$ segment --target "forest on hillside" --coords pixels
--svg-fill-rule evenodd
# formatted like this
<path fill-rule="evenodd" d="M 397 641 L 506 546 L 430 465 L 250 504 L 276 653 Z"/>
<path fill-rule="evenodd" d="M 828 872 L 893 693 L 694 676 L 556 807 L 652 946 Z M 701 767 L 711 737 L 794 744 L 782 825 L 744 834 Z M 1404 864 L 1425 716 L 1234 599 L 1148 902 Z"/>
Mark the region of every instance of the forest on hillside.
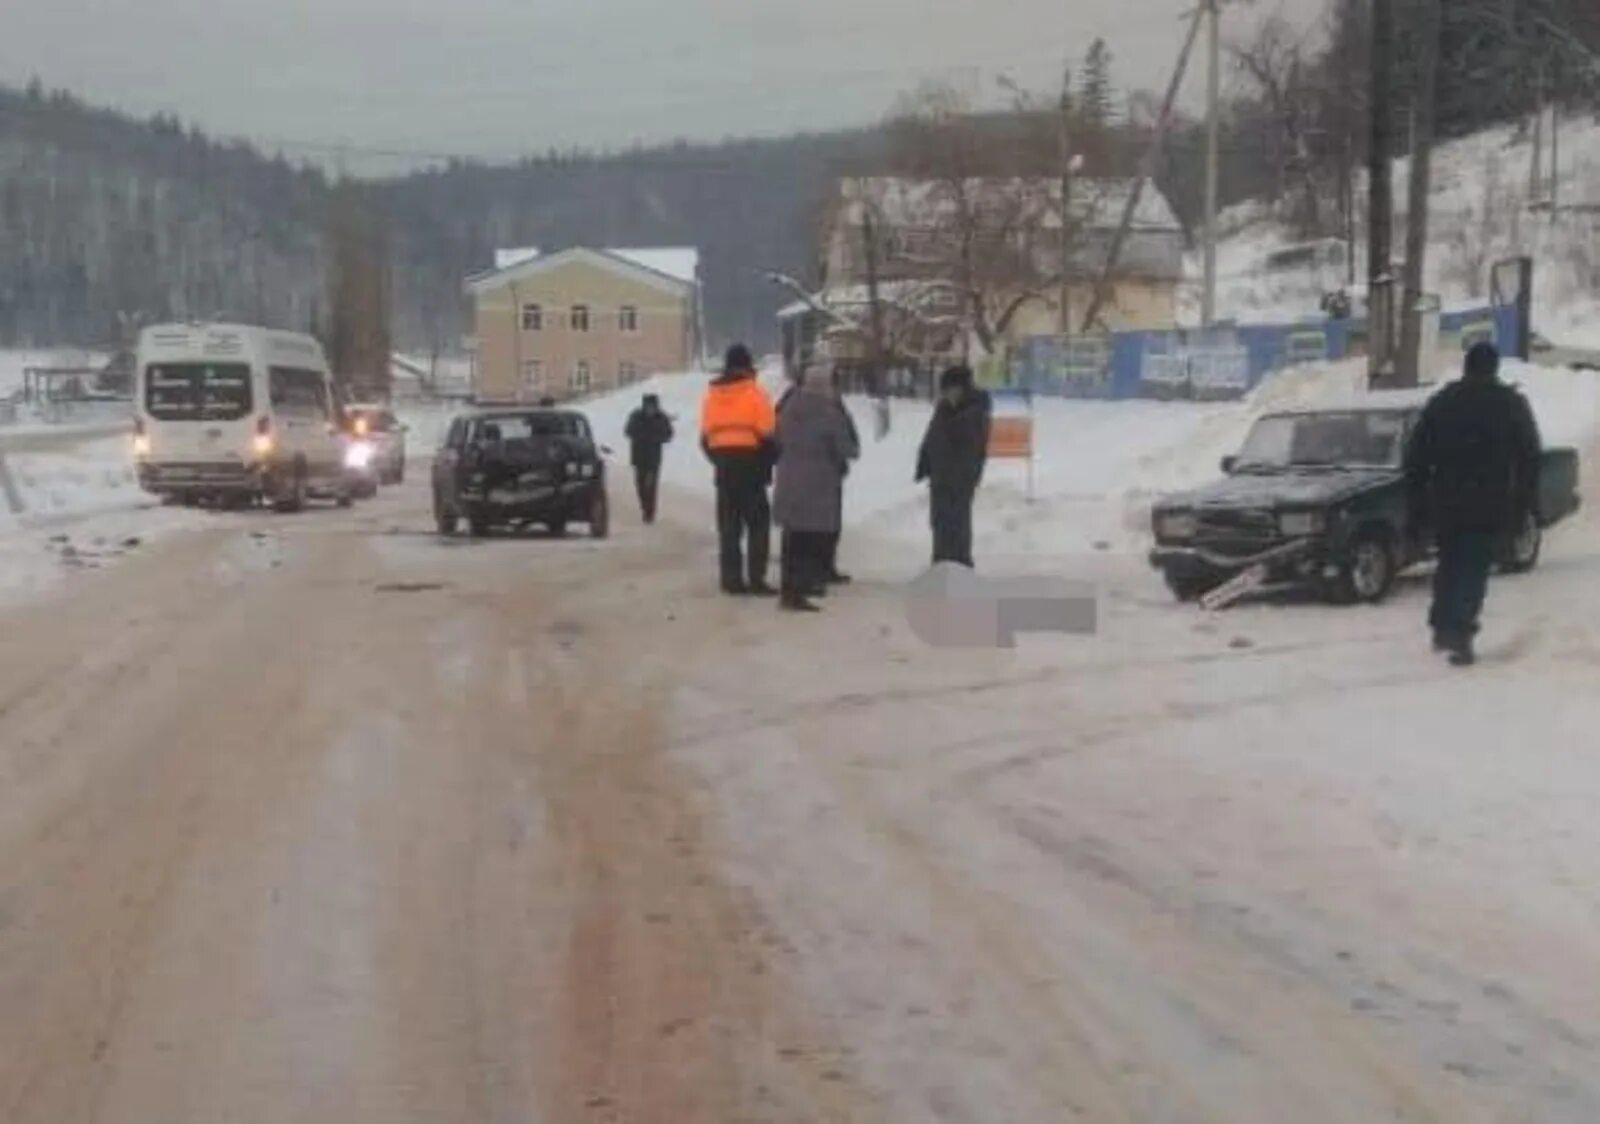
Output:
<path fill-rule="evenodd" d="M 23 90 L 0 86 L 0 347 L 114 344 L 142 321 L 226 316 L 321 331 L 327 323 L 330 227 L 338 186 L 321 167 L 293 164 L 240 141 L 216 139 L 169 116 L 136 119 L 33 84 Z M 498 166 L 462 161 L 364 185 L 363 197 L 388 239 L 395 343 L 408 350 L 454 352 L 468 328 L 461 280 L 491 263 L 494 248 L 510 245 L 694 245 L 701 249 L 711 341 L 740 337 L 765 347 L 775 338 L 774 310 L 788 298 L 759 276 L 768 269 L 814 279 L 816 228 L 840 175 L 895 170 L 889 127 L 778 138 L 674 145 L 612 153 L 552 153 Z M 1223 202 L 1257 198 L 1277 203 L 1306 235 L 1342 233 L 1357 219 L 1353 172 L 1365 158 L 1369 0 L 1331 0 L 1325 22 L 1309 32 L 1270 19 L 1228 45 L 1228 96 L 1223 111 Z M 1552 99 L 1573 108 L 1595 105 L 1600 9 L 1589 0 L 1452 0 L 1444 5 L 1441 126 L 1448 136 L 1528 115 Z M 1131 174 L 1153 133 L 1157 99 L 1116 85 L 1114 44 L 1095 43 L 1081 59 L 1066 60 L 1060 91 L 1017 92 L 1013 106 L 982 117 L 996 138 L 1055 130 L 1058 117 L 1096 175 Z M 1191 229 L 1200 220 L 1204 130 L 1199 119 L 1179 113 L 1158 163 L 1157 181 Z M 1404 80 L 1417 44 L 1406 35 L 1417 0 L 1399 0 L 1398 72 Z M 1402 80 L 1392 108 L 1403 139 L 1411 94 Z M 1005 172 L 1007 145 L 996 143 L 997 172 Z M 1025 168 L 1038 173 L 1039 147 L 1032 147 Z"/>

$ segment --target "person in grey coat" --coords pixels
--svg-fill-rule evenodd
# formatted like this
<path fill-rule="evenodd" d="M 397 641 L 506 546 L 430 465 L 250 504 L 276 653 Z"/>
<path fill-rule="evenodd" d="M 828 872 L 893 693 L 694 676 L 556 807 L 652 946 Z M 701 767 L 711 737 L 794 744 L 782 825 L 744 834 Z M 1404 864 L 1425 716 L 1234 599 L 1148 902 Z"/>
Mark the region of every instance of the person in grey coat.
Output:
<path fill-rule="evenodd" d="M 773 507 L 774 521 L 783 529 L 780 607 L 788 611 L 813 612 L 818 610 L 808 595 L 827 584 L 829 544 L 842 527 L 842 485 L 850 463 L 859 456 L 859 442 L 835 397 L 829 372 L 819 368 L 809 370 L 778 416 L 777 441 L 779 451 Z"/>

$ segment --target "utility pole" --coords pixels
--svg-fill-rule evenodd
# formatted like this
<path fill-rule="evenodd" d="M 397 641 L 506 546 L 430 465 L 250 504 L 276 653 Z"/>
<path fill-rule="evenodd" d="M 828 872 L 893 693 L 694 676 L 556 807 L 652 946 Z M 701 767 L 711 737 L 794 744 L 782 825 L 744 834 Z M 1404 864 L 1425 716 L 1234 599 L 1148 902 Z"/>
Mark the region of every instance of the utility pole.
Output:
<path fill-rule="evenodd" d="M 1207 9 L 1203 5 L 1195 9 L 1154 128 L 1152 137 L 1141 162 L 1141 166 L 1124 206 L 1123 213 L 1097 280 L 1082 323 L 1084 332 L 1092 332 L 1111 293 L 1111 284 L 1147 182 L 1154 176 L 1157 161 L 1170 124 L 1176 99 L 1183 82 Z"/>
<path fill-rule="evenodd" d="M 1217 311 L 1217 257 L 1219 196 L 1220 126 L 1221 13 L 1218 0 L 1205 0 L 1209 14 L 1209 59 L 1207 141 L 1207 165 L 1205 189 L 1204 288 L 1202 303 L 1202 325 L 1208 329 L 1215 324 Z"/>
<path fill-rule="evenodd" d="M 866 188 L 863 182 L 861 194 L 862 224 L 867 280 L 871 337 L 870 346 L 869 393 L 876 398 L 884 397 L 883 378 L 884 324 L 879 289 L 879 255 L 878 234 L 874 223 L 871 204 L 866 198 Z"/>
<path fill-rule="evenodd" d="M 1543 197 L 1543 183 L 1544 165 L 1543 136 L 1546 107 L 1545 103 L 1546 89 L 1542 66 L 1536 84 L 1536 100 L 1532 126 L 1532 145 L 1530 171 L 1530 180 L 1528 198 L 1531 203 L 1538 203 Z"/>
<path fill-rule="evenodd" d="M 1071 71 L 1068 67 L 1064 72 L 1062 89 L 1058 106 L 1059 120 L 1058 142 L 1061 180 L 1059 218 L 1060 255 L 1059 322 L 1060 333 L 1064 336 L 1071 334 L 1071 299 L 1072 243 L 1071 219 L 1073 174 L 1071 144 Z"/>
<path fill-rule="evenodd" d="M 1550 110 L 1550 142 L 1551 160 L 1549 184 L 1550 212 L 1553 219 L 1558 214 L 1560 199 L 1560 147 L 1561 107 L 1559 93 L 1551 99 Z"/>
<path fill-rule="evenodd" d="M 1440 0 L 1417 0 L 1417 30 L 1420 49 L 1415 100 L 1412 109 L 1413 136 L 1409 191 L 1405 277 L 1402 311 L 1402 344 L 1397 371 L 1399 386 L 1416 387 L 1422 382 L 1423 306 L 1431 189 L 1431 158 L 1434 143 L 1441 25 Z"/>
<path fill-rule="evenodd" d="M 1393 204 L 1392 181 L 1392 100 L 1395 20 L 1393 0 L 1372 0 L 1369 172 L 1368 257 L 1368 285 L 1369 379 L 1374 385 L 1388 379 L 1393 371 L 1393 287 L 1392 268 Z"/>

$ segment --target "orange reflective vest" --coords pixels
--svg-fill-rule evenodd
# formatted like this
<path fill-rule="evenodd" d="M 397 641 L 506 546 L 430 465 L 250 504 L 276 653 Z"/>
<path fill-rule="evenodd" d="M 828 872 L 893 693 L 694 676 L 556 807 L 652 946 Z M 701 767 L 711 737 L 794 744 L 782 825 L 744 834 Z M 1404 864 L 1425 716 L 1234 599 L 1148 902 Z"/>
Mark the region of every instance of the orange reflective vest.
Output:
<path fill-rule="evenodd" d="M 759 449 L 772 439 L 776 428 L 775 410 L 769 397 L 754 376 L 729 379 L 718 379 L 710 384 L 702 404 L 701 417 L 701 435 L 708 451 L 753 451 Z"/>

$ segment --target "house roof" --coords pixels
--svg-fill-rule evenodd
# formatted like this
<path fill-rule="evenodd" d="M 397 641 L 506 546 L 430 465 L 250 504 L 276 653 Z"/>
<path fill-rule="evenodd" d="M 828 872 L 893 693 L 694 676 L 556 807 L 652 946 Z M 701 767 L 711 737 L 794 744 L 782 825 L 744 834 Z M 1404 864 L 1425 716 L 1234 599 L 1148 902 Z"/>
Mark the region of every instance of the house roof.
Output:
<path fill-rule="evenodd" d="M 690 284 L 697 282 L 699 275 L 699 251 L 691 247 L 659 247 L 661 248 L 611 249 L 606 251 L 646 268 Z"/>
<path fill-rule="evenodd" d="M 816 305 L 830 311 L 864 307 L 870 304 L 870 289 L 866 284 L 830 286 L 813 296 L 813 301 L 797 300 L 779 310 L 778 319 L 789 319 L 816 311 Z M 883 281 L 878 287 L 880 302 L 892 305 L 903 305 L 908 308 L 924 308 L 930 304 L 933 288 L 924 280 Z"/>
<path fill-rule="evenodd" d="M 501 270 L 511 268 L 526 261 L 539 257 L 541 252 L 538 247 L 526 247 L 522 248 L 498 249 L 495 252 L 495 270 Z"/>
<path fill-rule="evenodd" d="M 571 262 L 585 260 L 605 268 L 630 275 L 643 282 L 680 289 L 697 285 L 699 254 L 695 248 L 670 247 L 641 249 L 601 249 L 580 246 L 547 255 L 534 248 L 496 251 L 496 269 L 468 278 L 466 285 L 471 292 L 481 292 L 507 282 L 526 279 Z"/>
<path fill-rule="evenodd" d="M 890 177 L 867 177 L 841 180 L 840 193 L 846 204 L 846 221 L 859 225 L 867 201 L 874 203 L 883 221 L 895 226 L 917 226 L 936 222 L 955 206 L 950 197 L 954 187 L 941 181 Z M 1039 208 L 1039 224 L 1047 229 L 1059 223 L 1056 205 L 1061 195 L 1060 180 L 1052 178 L 998 177 L 964 180 L 965 190 L 981 204 L 987 198 L 998 204 L 1023 200 Z M 1116 229 L 1135 185 L 1134 180 L 1078 177 L 1071 180 L 1072 208 L 1092 229 Z M 1183 228 L 1170 202 L 1154 183 L 1145 184 L 1131 225 L 1134 230 L 1180 233 Z"/>

